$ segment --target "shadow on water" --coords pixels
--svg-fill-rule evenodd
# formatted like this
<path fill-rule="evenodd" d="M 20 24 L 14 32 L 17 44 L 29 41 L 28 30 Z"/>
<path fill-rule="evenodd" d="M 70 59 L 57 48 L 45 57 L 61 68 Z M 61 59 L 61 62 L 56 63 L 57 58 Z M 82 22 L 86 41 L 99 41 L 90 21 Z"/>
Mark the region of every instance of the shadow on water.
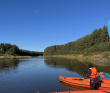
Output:
<path fill-rule="evenodd" d="M 9 59 L 11 60 L 7 59 L 2 59 L 4 60 L 0 60 L 0 72 L 5 72 L 3 71 L 8 72 L 10 72 L 8 71 L 14 70 L 18 67 L 19 61 L 20 60 L 13 60 Z"/>
<path fill-rule="evenodd" d="M 45 60 L 45 64 L 49 67 L 56 68 L 64 68 L 70 71 L 75 72 L 82 76 L 85 76 L 87 74 L 88 70 L 88 62 L 81 62 L 77 60 L 73 59 L 62 58 L 58 58 L 52 57 L 54 58 L 49 58 L 49 60 Z M 102 66 L 94 65 L 94 67 L 96 67 L 98 72 L 105 72 L 110 73 L 110 69 L 109 71 L 110 66 Z"/>

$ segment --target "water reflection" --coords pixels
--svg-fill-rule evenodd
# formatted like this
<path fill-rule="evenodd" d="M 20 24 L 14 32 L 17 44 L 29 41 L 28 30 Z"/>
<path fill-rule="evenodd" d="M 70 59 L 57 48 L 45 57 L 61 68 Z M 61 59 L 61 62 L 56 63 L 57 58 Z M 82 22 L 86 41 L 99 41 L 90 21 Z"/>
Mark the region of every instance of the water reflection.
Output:
<path fill-rule="evenodd" d="M 82 63 L 83 62 L 79 62 L 78 60 L 67 59 L 63 58 L 52 58 L 49 60 L 45 60 L 45 64 L 50 67 L 59 68 L 65 68 L 70 71 L 75 72 L 76 72 L 81 75 L 84 76 L 85 76 L 86 72 L 87 74 L 87 69 L 88 69 L 87 65 Z"/>
<path fill-rule="evenodd" d="M 6 59 L 2 59 L 4 60 L 0 60 L 0 72 L 5 72 L 3 71 L 8 72 L 10 72 L 8 71 L 14 70 L 18 67 L 19 61 L 20 60 L 16 60 Z"/>
<path fill-rule="evenodd" d="M 54 58 L 49 58 L 49 60 L 45 60 L 45 64 L 49 67 L 56 68 L 65 68 L 70 71 L 75 72 L 81 75 L 81 76 L 85 76 L 87 74 L 88 70 L 88 62 L 81 62 L 77 60 L 73 59 L 59 58 L 52 57 Z M 107 67 L 103 66 L 94 65 L 97 69 L 98 72 L 105 72 L 110 73 L 110 69 L 109 71 L 110 66 L 105 66 Z"/>

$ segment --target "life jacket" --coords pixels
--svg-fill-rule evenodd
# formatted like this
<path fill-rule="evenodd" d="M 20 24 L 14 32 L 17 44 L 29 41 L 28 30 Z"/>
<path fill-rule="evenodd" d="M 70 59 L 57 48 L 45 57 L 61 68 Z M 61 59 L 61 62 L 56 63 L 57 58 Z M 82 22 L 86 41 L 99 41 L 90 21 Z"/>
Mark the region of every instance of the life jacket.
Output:
<path fill-rule="evenodd" d="M 97 76 L 97 71 L 95 67 L 91 68 L 89 68 L 91 71 L 92 72 L 90 76 L 88 77 L 93 77 Z"/>

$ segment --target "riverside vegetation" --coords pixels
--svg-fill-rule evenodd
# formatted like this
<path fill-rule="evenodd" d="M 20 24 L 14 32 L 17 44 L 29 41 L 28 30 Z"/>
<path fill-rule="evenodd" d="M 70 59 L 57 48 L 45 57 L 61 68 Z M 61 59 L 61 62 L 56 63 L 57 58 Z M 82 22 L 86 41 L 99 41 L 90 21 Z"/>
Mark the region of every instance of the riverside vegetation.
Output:
<path fill-rule="evenodd" d="M 13 55 L 5 54 L 4 55 L 0 55 L 0 59 L 23 59 L 28 58 L 32 58 L 32 56 L 21 56 L 15 55 L 17 56 Z"/>
<path fill-rule="evenodd" d="M 19 47 L 15 45 L 11 45 L 10 43 L 4 43 L 6 44 L 2 43 L 0 45 L 0 59 L 19 59 L 26 58 L 30 58 L 34 56 L 43 56 L 43 52 L 30 51 L 26 50 L 19 49 Z"/>
<path fill-rule="evenodd" d="M 93 62 L 97 64 L 101 63 L 101 64 L 106 62 L 106 63 L 110 62 L 110 40 L 108 32 L 107 26 L 105 26 L 101 29 L 102 28 L 96 29 L 91 33 L 92 34 L 86 35 L 87 36 L 81 38 L 76 41 L 70 42 L 66 44 L 62 45 L 56 45 L 48 47 L 44 50 L 44 56 L 48 56 L 61 57 L 71 58 L 75 58 L 81 61 L 86 61 Z"/>

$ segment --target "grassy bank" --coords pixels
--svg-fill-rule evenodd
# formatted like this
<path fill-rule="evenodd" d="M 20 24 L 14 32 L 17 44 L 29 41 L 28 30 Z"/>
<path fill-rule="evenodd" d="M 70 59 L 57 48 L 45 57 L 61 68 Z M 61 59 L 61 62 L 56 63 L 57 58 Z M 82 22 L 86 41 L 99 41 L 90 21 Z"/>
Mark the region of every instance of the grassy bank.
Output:
<path fill-rule="evenodd" d="M 79 54 L 65 55 L 55 55 L 52 57 L 62 57 L 72 59 L 76 59 L 82 62 L 91 62 L 98 65 L 110 65 L 110 51 L 105 51 L 107 52 L 101 52 L 89 53 Z"/>
<path fill-rule="evenodd" d="M 5 54 L 0 54 L 0 59 L 21 59 L 32 58 L 32 56 L 16 56 Z"/>

